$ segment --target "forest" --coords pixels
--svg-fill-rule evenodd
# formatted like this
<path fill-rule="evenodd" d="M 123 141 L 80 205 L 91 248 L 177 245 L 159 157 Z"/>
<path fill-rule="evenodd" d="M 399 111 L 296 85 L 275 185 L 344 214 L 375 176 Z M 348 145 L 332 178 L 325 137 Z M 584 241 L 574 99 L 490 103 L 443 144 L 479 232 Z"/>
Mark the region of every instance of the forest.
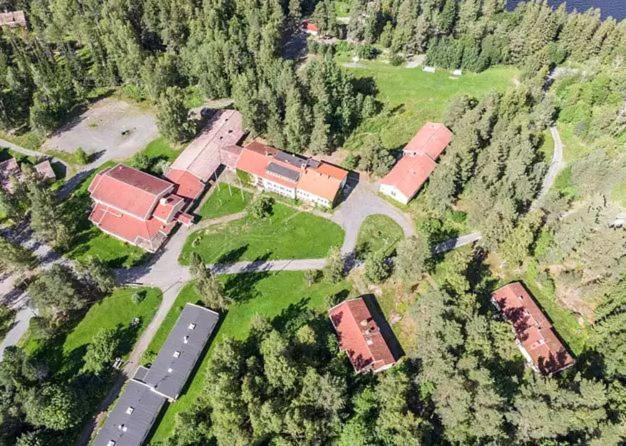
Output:
<path fill-rule="evenodd" d="M 4 131 L 50 133 L 86 103 L 115 89 L 135 100 L 154 104 L 162 134 L 181 142 L 193 136 L 183 98 L 193 90 L 208 98 L 232 97 L 253 135 L 260 135 L 276 146 L 296 152 L 328 153 L 338 148 L 363 121 L 379 112 L 375 86 L 352 76 L 335 62 L 332 44 L 304 63 L 282 58 L 283 44 L 305 16 L 314 19 L 324 35 L 346 38 L 356 46 L 389 51 L 395 64 L 424 53 L 428 64 L 477 72 L 497 64 L 516 65 L 522 73 L 518 87 L 481 98 L 458 96 L 442 118 L 456 135 L 420 198 L 429 207 L 430 223 L 420 228 L 420 236 L 399 243 L 392 271 L 381 258 L 365 261 L 370 281 L 396 280 L 411 294 L 424 276 L 438 270 L 443 278 L 438 289 L 416 298 L 408 311 L 415 322 L 414 342 L 417 347 L 398 366 L 380 376 L 355 376 L 324 316 L 306 310 L 290 321 L 258 319 L 246 339 L 228 340 L 214 347 L 203 395 L 190 410 L 177 415 L 175 433 L 162 444 L 172 446 L 267 444 L 281 445 L 528 444 L 624 444 L 626 434 L 626 232 L 608 227 L 623 203 L 626 174 L 626 21 L 600 20 L 599 12 L 571 13 L 533 1 L 506 12 L 504 0 L 352 0 L 348 26 L 341 27 L 332 0 L 2 0 L 2 10 L 25 9 L 30 29 L 0 30 L 0 128 Z M 45 357 L 31 358 L 20 347 L 8 350 L 0 367 L 0 444 L 25 446 L 64 445 L 85 418 L 82 395 L 97 399 L 111 379 L 116 333 L 103 331 L 88 353 L 85 368 L 71 377 L 53 372 Z M 497 316 L 488 298 L 498 280 L 493 271 L 493 257 L 502 271 L 529 275 L 585 321 L 590 336 L 577 356 L 576 366 L 555 377 L 542 377 L 525 368 L 508 324 Z M 40 315 L 34 322 L 35 333 L 45 340 L 81 314 L 113 284 L 110 273 L 95 259 L 79 274 L 55 267 L 29 286 Z M 60 249 L 70 241 L 72 219 L 50 191 L 34 183 L 12 195 L 0 195 L 4 207 L 23 217 L 27 200 L 33 229 Z M 536 200 L 549 162 L 540 149 L 551 126 L 567 129 L 580 144 L 548 195 Z M 478 248 L 433 258 L 429 255 L 440 225 L 451 212 L 464 212 L 468 225 L 484 234 Z M 354 166 L 381 176 L 393 164 L 394 154 L 373 140 L 351 157 Z M 33 258 L 0 238 L 7 265 L 28 265 Z M 343 268 L 339 266 L 323 280 L 339 280 Z M 569 68 L 556 75 L 553 69 L 564 64 Z"/>

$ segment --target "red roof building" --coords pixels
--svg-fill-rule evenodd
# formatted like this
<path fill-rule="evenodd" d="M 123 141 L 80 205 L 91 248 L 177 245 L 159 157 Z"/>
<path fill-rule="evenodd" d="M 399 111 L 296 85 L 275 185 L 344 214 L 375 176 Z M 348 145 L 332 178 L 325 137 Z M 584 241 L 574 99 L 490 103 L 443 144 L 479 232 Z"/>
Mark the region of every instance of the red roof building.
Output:
<path fill-rule="evenodd" d="M 189 225 L 193 218 L 183 212 L 187 202 L 183 198 L 173 193 L 175 185 L 170 182 L 133 168 L 119 164 L 96 174 L 88 189 L 95 204 L 89 218 L 102 231 L 112 236 L 151 252 L 155 252 L 162 244 L 178 222 Z"/>
<path fill-rule="evenodd" d="M 376 373 L 387 369 L 394 365 L 396 361 L 389 347 L 371 313 L 363 297 L 347 300 L 330 309 L 329 316 L 338 337 L 340 349 L 345 352 L 357 373 L 370 372 Z"/>
<path fill-rule="evenodd" d="M 417 193 L 429 177 L 436 167 L 436 161 L 451 141 L 452 133 L 443 124 L 427 122 L 403 149 L 403 156 L 385 177 L 379 180 L 379 191 L 404 204 L 408 203 Z"/>
<path fill-rule="evenodd" d="M 302 23 L 302 29 L 308 34 L 312 35 L 317 36 L 319 32 L 319 27 L 315 24 L 311 22 L 308 20 L 303 20 Z"/>
<path fill-rule="evenodd" d="M 232 168 L 236 163 L 237 151 L 232 147 L 237 145 L 244 135 L 242 116 L 238 111 L 223 109 L 215 111 L 202 131 L 175 160 L 164 176 L 169 180 L 177 185 L 176 193 L 181 196 L 191 201 L 195 201 L 203 192 L 209 179 L 213 176 L 222 164 Z"/>
<path fill-rule="evenodd" d="M 513 282 L 499 289 L 492 293 L 492 302 L 512 325 L 516 336 L 516 342 L 526 360 L 534 370 L 544 374 L 551 374 L 559 372 L 573 365 L 575 361 L 558 337 L 551 323 L 543 313 L 533 298 L 520 282 Z"/>
<path fill-rule="evenodd" d="M 243 148 L 236 165 L 237 169 L 251 175 L 254 184 L 264 190 L 324 207 L 329 208 L 333 206 L 338 195 L 345 185 L 348 177 L 348 171 L 328 163 L 310 158 L 306 158 L 288 153 L 255 141 Z"/>
<path fill-rule="evenodd" d="M 4 12 L 0 13 L 0 27 L 6 27 L 10 28 L 21 27 L 27 27 L 27 22 L 25 14 L 23 10 L 14 11 Z"/>

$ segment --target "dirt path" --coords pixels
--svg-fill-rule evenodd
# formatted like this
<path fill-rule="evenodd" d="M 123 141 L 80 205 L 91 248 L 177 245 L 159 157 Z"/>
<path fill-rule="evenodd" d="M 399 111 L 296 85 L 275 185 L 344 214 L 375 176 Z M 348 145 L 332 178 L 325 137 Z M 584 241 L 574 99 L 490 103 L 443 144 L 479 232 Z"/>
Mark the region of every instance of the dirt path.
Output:
<path fill-rule="evenodd" d="M 530 208 L 533 209 L 540 203 L 541 199 L 545 197 L 554 183 L 554 182 L 560 171 L 564 168 L 566 164 L 563 159 L 563 153 L 564 147 L 560 135 L 556 126 L 551 126 L 550 130 L 554 143 L 554 147 L 553 156 L 547 173 L 544 178 L 540 192 Z"/>

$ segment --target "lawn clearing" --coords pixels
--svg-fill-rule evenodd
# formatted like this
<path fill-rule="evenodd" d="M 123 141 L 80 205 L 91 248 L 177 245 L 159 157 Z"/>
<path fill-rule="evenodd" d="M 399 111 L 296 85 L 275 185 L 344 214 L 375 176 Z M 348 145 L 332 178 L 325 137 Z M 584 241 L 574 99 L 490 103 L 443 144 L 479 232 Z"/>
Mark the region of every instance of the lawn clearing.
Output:
<path fill-rule="evenodd" d="M 345 68 L 353 75 L 360 78 L 373 78 L 379 91 L 377 97 L 386 107 L 379 115 L 365 121 L 344 144 L 345 148 L 351 149 L 359 147 L 364 137 L 371 135 L 380 135 L 385 146 L 394 149 L 404 146 L 422 125 L 429 120 L 440 121 L 449 103 L 457 96 L 465 94 L 479 98 L 494 90 L 503 91 L 513 86 L 513 80 L 519 72 L 516 68 L 501 66 L 491 68 L 481 73 L 464 72 L 458 79 L 450 79 L 450 73 L 442 68 L 433 74 L 424 72 L 419 68 L 396 67 L 381 61 L 362 61 L 364 68 Z M 339 63 L 349 62 L 351 54 L 344 53 L 337 57 Z"/>
<path fill-rule="evenodd" d="M 262 219 L 256 219 L 250 215 L 240 220 L 214 226 L 194 232 L 187 239 L 179 260 L 184 264 L 188 264 L 191 252 L 197 252 L 206 263 L 228 263 L 245 260 L 249 261 L 258 260 L 310 258 L 324 258 L 332 246 L 341 246 L 345 232 L 340 226 L 322 217 L 294 209 L 279 203 L 274 203 L 272 216 Z"/>
<path fill-rule="evenodd" d="M 150 143 L 141 151 L 134 155 L 134 157 L 141 155 L 145 156 L 154 163 L 163 160 L 170 162 L 174 161 L 180 153 L 176 148 L 172 147 L 168 141 L 164 137 L 160 137 L 150 142 Z"/>
<path fill-rule="evenodd" d="M 558 123 L 557 127 L 564 147 L 563 152 L 564 160 L 568 163 L 578 160 L 591 151 L 579 137 L 575 135 L 574 130 L 572 125 L 563 123 Z"/>
<path fill-rule="evenodd" d="M 161 290 L 154 288 L 125 287 L 116 289 L 112 294 L 92 305 L 80 321 L 68 332 L 44 344 L 27 336 L 23 346 L 26 353 L 30 355 L 45 356 L 46 363 L 52 367 L 54 373 L 61 371 L 69 374 L 78 373 L 82 365 L 82 359 L 86 351 L 87 346 L 98 331 L 104 328 L 111 328 L 120 327 L 121 341 L 120 354 L 125 357 L 130 351 L 135 341 L 152 319 L 161 302 Z M 145 297 L 138 305 L 132 301 L 131 296 L 137 292 L 142 293 Z M 140 321 L 136 326 L 131 327 L 132 321 L 136 316 Z"/>
<path fill-rule="evenodd" d="M 404 233 L 401 227 L 397 223 L 387 216 L 383 215 L 369 215 L 363 222 L 359 230 L 356 250 L 360 259 L 369 253 L 382 250 L 388 254 L 394 249 L 398 242 L 404 238 Z"/>
<path fill-rule="evenodd" d="M 223 318 L 209 349 L 186 392 L 174 403 L 168 406 L 151 440 L 153 444 L 166 438 L 173 432 L 176 415 L 190 408 L 203 391 L 208 363 L 214 346 L 226 337 L 244 339 L 248 334 L 252 318 L 257 315 L 272 319 L 278 317 L 286 320 L 299 315 L 307 308 L 322 312 L 326 310 L 326 297 L 339 294 L 341 299 L 346 299 L 351 289 L 347 282 L 332 284 L 320 282 L 308 287 L 303 272 L 273 272 L 236 275 L 222 277 L 227 293 L 236 301 Z M 146 352 L 143 362 L 149 362 L 163 344 L 186 302 L 196 302 L 200 299 L 191 283 L 184 287 Z"/>
<path fill-rule="evenodd" d="M 250 193 L 225 183 L 219 183 L 206 201 L 197 212 L 202 219 L 210 219 L 232 214 L 243 211 L 250 202 L 252 197 Z"/>

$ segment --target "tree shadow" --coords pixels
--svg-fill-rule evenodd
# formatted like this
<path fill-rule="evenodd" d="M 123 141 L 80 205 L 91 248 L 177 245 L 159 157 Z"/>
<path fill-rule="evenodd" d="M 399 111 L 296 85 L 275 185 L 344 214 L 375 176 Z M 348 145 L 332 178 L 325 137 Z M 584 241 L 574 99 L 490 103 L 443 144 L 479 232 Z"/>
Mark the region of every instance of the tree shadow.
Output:
<path fill-rule="evenodd" d="M 215 263 L 219 265 L 224 264 L 234 263 L 240 260 L 244 253 L 248 250 L 249 245 L 247 243 L 239 247 L 233 249 L 223 254 L 217 259 Z"/>
<path fill-rule="evenodd" d="M 362 296 L 362 297 L 371 313 L 372 317 L 378 326 L 381 334 L 385 340 L 396 362 L 401 357 L 405 355 L 405 353 L 385 317 L 383 312 L 374 295 L 372 294 L 367 294 Z"/>
<path fill-rule="evenodd" d="M 259 296 L 259 292 L 256 288 L 256 284 L 270 275 L 270 272 L 265 271 L 263 272 L 254 272 L 229 275 L 224 284 L 224 291 L 227 296 L 231 298 L 234 302 L 239 303 L 246 302 Z"/>
<path fill-rule="evenodd" d="M 274 328 L 282 333 L 293 335 L 301 327 L 314 317 L 315 314 L 308 306 L 310 302 L 310 297 L 304 297 L 297 302 L 291 304 L 280 312 L 281 313 L 272 319 L 271 324 Z"/>

